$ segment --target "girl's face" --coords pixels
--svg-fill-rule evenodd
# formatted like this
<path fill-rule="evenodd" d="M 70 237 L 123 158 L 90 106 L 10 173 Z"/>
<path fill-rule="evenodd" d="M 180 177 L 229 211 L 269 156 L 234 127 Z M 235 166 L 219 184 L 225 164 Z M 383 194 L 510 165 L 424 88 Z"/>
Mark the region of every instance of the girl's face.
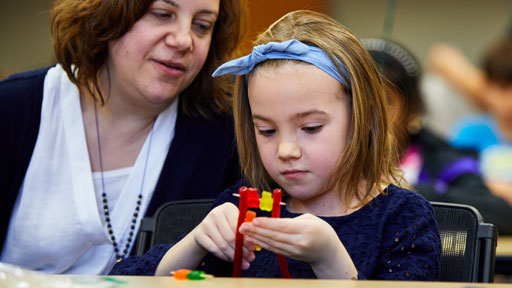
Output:
<path fill-rule="evenodd" d="M 132 97 L 123 100 L 141 100 L 154 104 L 164 103 L 169 104 L 192 82 L 201 69 L 207 57 L 209 49 L 214 25 L 217 19 L 220 0 L 155 0 L 142 18 L 138 20 L 130 30 L 120 38 L 110 42 L 108 68 L 110 72 L 111 94 L 117 92 L 127 97 Z"/>
<path fill-rule="evenodd" d="M 249 78 L 248 93 L 259 153 L 266 171 L 292 198 L 289 204 L 289 209 L 295 212 L 307 212 L 319 215 L 326 215 L 332 211 L 340 209 L 341 200 L 339 191 L 329 190 L 328 181 L 336 166 L 345 146 L 350 114 L 348 97 L 337 80 L 313 65 L 296 62 L 289 62 L 275 67 L 264 67 L 257 69 Z"/>

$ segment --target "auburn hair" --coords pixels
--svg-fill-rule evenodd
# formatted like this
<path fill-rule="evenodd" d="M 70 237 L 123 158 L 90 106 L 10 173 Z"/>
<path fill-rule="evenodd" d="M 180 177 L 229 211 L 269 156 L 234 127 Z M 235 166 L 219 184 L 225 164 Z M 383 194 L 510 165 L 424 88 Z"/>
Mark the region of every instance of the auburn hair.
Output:
<path fill-rule="evenodd" d="M 56 0 L 50 11 L 50 21 L 54 50 L 57 62 L 61 64 L 70 79 L 75 85 L 85 88 L 101 102 L 105 102 L 105 97 L 101 93 L 98 80 L 100 72 L 106 63 L 109 56 L 109 42 L 123 36 L 144 15 L 155 0 Z M 210 77 L 216 67 L 235 56 L 237 52 L 246 28 L 245 22 L 247 10 L 245 0 L 220 0 L 219 15 L 214 27 L 210 47 L 206 61 L 199 73 L 191 84 L 181 93 L 180 102 L 185 113 L 189 115 L 197 115 L 208 116 L 206 111 L 211 110 L 218 113 L 230 111 L 232 104 L 230 93 L 233 81 Z"/>

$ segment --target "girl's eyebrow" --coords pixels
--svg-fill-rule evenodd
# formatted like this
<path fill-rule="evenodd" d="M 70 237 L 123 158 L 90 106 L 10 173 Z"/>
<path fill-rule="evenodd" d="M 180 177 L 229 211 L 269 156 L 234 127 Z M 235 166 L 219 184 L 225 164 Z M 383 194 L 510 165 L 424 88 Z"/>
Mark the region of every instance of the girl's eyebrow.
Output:
<path fill-rule="evenodd" d="M 311 110 L 310 110 L 302 112 L 296 114 L 291 118 L 294 120 L 300 119 L 313 115 L 327 115 L 327 113 L 321 110 L 313 109 Z M 257 119 L 258 120 L 267 121 L 271 121 L 268 118 L 257 114 L 253 114 L 252 117 L 253 120 Z"/>
<path fill-rule="evenodd" d="M 311 115 L 327 115 L 327 113 L 321 110 L 314 109 L 307 111 L 298 113 L 293 116 L 292 119 L 301 119 L 307 117 Z"/>

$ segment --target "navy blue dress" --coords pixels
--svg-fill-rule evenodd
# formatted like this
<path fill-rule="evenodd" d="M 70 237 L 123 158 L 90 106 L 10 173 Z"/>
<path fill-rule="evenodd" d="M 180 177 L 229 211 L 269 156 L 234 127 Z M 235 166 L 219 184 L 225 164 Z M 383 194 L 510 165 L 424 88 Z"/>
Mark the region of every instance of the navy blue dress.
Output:
<path fill-rule="evenodd" d="M 423 280 L 434 281 L 439 280 L 440 268 L 441 246 L 439 233 L 433 210 L 429 202 L 419 194 L 390 184 L 386 190 L 386 195 L 380 195 L 360 209 L 346 216 L 334 217 L 320 217 L 333 227 L 350 255 L 358 271 L 358 279 L 409 280 Z M 153 275 L 160 260 L 173 244 L 156 245 L 143 256 L 132 256 L 116 264 L 111 273 L 115 275 Z M 249 269 L 242 272 L 242 277 L 280 278 L 281 274 L 275 254 L 265 250 L 256 252 L 256 258 L 251 264 Z M 232 264 L 221 260 L 209 253 L 197 268 L 215 276 L 230 276 L 232 271 Z M 310 264 L 287 258 L 288 266 L 292 278 L 316 278 Z M 231 195 L 239 190 L 237 185 L 227 190 L 216 199 L 214 206 L 227 202 L 231 202 L 238 206 L 238 198 Z M 281 209 L 281 218 L 291 218 L 301 215 Z M 258 216 L 268 216 L 268 212 L 262 212 L 257 209 Z"/>

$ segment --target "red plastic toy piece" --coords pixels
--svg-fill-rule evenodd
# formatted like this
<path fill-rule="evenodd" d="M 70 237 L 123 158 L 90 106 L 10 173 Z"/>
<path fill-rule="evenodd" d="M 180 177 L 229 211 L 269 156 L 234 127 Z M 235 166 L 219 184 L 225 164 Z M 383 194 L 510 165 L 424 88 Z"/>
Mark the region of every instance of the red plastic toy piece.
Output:
<path fill-rule="evenodd" d="M 281 189 L 274 189 L 273 192 L 273 205 L 271 214 L 273 218 L 279 218 L 280 216 L 280 204 L 282 197 L 282 193 Z M 276 254 L 278 262 L 282 275 L 283 278 L 291 278 L 291 276 L 289 272 L 287 264 L 286 259 L 283 255 L 277 254 Z"/>
<path fill-rule="evenodd" d="M 243 235 L 239 231 L 240 226 L 244 221 L 244 216 L 246 215 L 248 207 L 247 204 L 247 193 L 248 188 L 244 186 L 239 188 L 240 199 L 239 200 L 239 215 L 236 230 L 235 246 L 235 250 L 232 277 L 241 277 L 241 268 L 243 252 Z"/>
<path fill-rule="evenodd" d="M 243 235 L 239 231 L 240 226 L 244 221 L 251 222 L 254 217 L 248 214 L 256 213 L 253 211 L 248 211 L 248 199 L 250 194 L 252 198 L 251 207 L 256 203 L 254 195 L 257 195 L 258 205 L 253 207 L 258 209 L 260 200 L 256 188 L 248 188 L 244 186 L 239 188 L 239 213 L 236 231 L 235 246 L 235 251 L 232 277 L 241 277 L 242 252 L 243 246 Z M 282 195 L 281 189 L 273 189 L 273 199 L 271 215 L 274 218 L 280 218 L 280 207 Z M 286 258 L 282 255 L 276 254 L 278 262 L 283 278 L 291 278 L 287 265 Z"/>

